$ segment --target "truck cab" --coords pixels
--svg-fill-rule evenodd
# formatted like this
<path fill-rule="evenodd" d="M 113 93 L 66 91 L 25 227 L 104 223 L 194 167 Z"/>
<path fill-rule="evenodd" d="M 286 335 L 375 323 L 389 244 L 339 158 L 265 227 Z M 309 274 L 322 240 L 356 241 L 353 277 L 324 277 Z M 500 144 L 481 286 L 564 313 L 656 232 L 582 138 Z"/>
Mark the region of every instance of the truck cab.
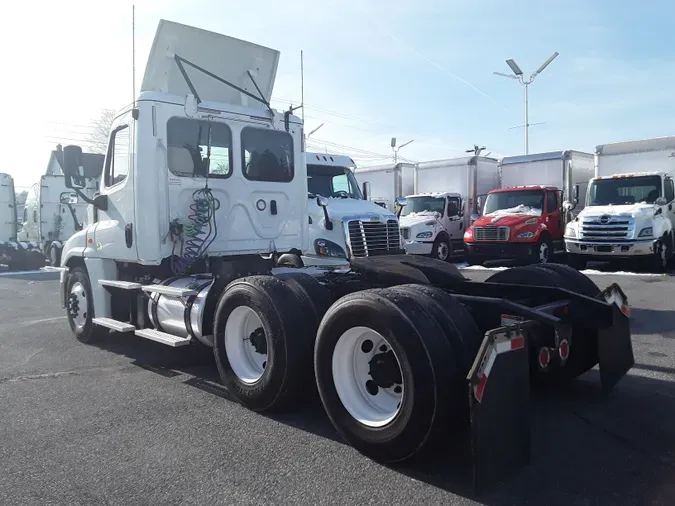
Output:
<path fill-rule="evenodd" d="M 589 260 L 644 260 L 651 268 L 664 272 L 675 251 L 675 190 L 672 173 L 658 172 L 640 173 L 618 174 L 593 178 L 589 184 L 586 208 L 565 229 L 565 242 L 570 264 L 583 270 Z"/>
<path fill-rule="evenodd" d="M 485 200 L 482 216 L 472 216 L 473 223 L 464 234 L 467 264 L 476 265 L 488 260 L 513 258 L 521 262 L 530 263 L 547 263 L 551 261 L 555 250 L 562 247 L 563 231 L 564 225 L 560 190 L 555 186 L 528 185 L 524 186 L 510 187 L 490 191 Z"/>
<path fill-rule="evenodd" d="M 400 215 L 401 232 L 404 242 L 404 248 L 408 254 L 428 255 L 439 260 L 447 260 L 452 256 L 453 250 L 452 237 L 462 237 L 461 229 L 463 212 L 462 196 L 457 193 L 428 193 L 406 196 L 406 203 Z"/>
<path fill-rule="evenodd" d="M 347 266 L 351 258 L 401 252 L 401 240 L 397 217 L 390 211 L 366 199 L 354 174 L 355 164 L 349 156 L 306 152 L 305 157 L 307 172 L 307 195 L 309 234 L 309 249 L 300 256 L 285 255 L 280 259 L 280 263 L 288 263 L 297 267 L 304 266 Z"/>

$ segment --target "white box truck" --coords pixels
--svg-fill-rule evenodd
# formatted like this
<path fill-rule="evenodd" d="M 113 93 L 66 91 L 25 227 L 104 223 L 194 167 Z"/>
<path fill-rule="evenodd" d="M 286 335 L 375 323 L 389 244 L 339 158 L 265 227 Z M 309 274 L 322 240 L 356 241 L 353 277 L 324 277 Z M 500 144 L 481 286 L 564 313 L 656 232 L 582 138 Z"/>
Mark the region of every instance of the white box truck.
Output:
<path fill-rule="evenodd" d="M 595 176 L 589 182 L 585 209 L 565 228 L 565 241 L 570 265 L 583 269 L 589 260 L 611 261 L 615 259 L 634 260 L 646 263 L 648 268 L 661 272 L 665 270 L 675 251 L 675 191 L 673 185 L 675 169 L 675 136 L 613 143 L 597 146 L 595 156 Z"/>
<path fill-rule="evenodd" d="M 408 254 L 430 255 L 434 258 L 446 260 L 457 254 L 463 254 L 464 250 L 463 236 L 465 231 L 471 224 L 471 216 L 479 211 L 478 206 L 479 196 L 485 196 L 489 191 L 499 187 L 499 167 L 497 159 L 478 156 L 456 158 L 417 163 L 414 194 L 405 195 L 406 204 L 400 215 L 400 225 L 405 249 Z"/>
<path fill-rule="evenodd" d="M 415 192 L 415 183 L 416 165 L 412 163 L 395 163 L 360 168 L 356 171 L 356 175 L 362 183 L 367 183 L 371 193 L 366 197 L 371 201 L 378 205 L 387 209 L 392 212 L 397 213 L 399 209 L 396 203 L 396 199 Z"/>
<path fill-rule="evenodd" d="M 547 263 L 552 261 L 555 251 L 564 251 L 563 232 L 565 225 L 573 218 L 573 214 L 584 207 L 584 192 L 580 189 L 585 187 L 593 172 L 593 154 L 567 150 L 503 158 L 501 162 L 501 188 L 491 191 L 485 199 L 482 216 L 478 217 L 464 235 L 467 263 L 479 264 L 489 260 L 513 259 L 527 263 Z M 565 201 L 571 202 L 568 206 L 562 206 Z"/>

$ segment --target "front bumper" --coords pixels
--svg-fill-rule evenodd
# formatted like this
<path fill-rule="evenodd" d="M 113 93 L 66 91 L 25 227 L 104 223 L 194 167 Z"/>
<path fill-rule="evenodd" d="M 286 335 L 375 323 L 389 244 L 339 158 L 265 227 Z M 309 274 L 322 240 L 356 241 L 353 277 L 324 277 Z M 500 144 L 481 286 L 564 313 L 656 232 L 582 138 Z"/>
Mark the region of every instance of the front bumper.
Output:
<path fill-rule="evenodd" d="M 605 259 L 612 258 L 631 258 L 639 256 L 644 256 L 653 255 L 657 241 L 652 239 L 637 241 L 622 242 L 618 241 L 614 243 L 584 241 L 565 239 L 565 248 L 567 253 L 571 254 L 575 254 Z"/>
<path fill-rule="evenodd" d="M 407 254 L 416 255 L 430 255 L 432 251 L 433 247 L 433 241 L 428 242 L 407 240 L 404 243 L 404 248 Z"/>
<path fill-rule="evenodd" d="M 470 243 L 464 242 L 465 254 L 475 258 L 485 260 L 508 259 L 523 259 L 534 258 L 537 252 L 535 243 L 511 243 L 507 242 L 501 243 L 478 242 Z"/>

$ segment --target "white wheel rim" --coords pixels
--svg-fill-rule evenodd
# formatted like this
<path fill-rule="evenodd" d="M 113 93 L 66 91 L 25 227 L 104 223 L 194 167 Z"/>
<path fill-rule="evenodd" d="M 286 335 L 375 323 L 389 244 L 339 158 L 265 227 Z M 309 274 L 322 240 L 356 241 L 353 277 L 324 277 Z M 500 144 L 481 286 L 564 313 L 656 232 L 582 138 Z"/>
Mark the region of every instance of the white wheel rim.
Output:
<path fill-rule="evenodd" d="M 56 258 L 57 256 L 56 251 L 56 247 L 52 247 L 50 251 L 50 261 L 53 267 L 56 262 Z"/>
<path fill-rule="evenodd" d="M 548 246 L 545 242 L 540 245 L 539 254 L 539 258 L 541 263 L 546 263 L 548 260 L 548 255 L 549 251 L 548 250 Z"/>
<path fill-rule="evenodd" d="M 72 286 L 70 292 L 69 311 L 74 325 L 79 329 L 83 328 L 86 322 L 88 309 L 85 289 L 81 282 L 75 282 Z"/>
<path fill-rule="evenodd" d="M 262 321 L 256 312 L 248 306 L 239 306 L 232 311 L 227 320 L 224 333 L 225 351 L 232 370 L 243 383 L 252 384 L 260 380 L 264 373 L 267 360 L 267 353 L 260 353 L 261 348 L 260 335 L 251 337 L 257 329 L 263 330 Z M 264 340 L 266 352 L 268 344 L 266 336 L 263 331 L 262 339 Z"/>
<path fill-rule="evenodd" d="M 443 242 L 441 242 L 440 244 L 439 242 L 438 253 L 438 258 L 441 260 L 446 260 L 448 256 L 448 252 L 449 248 L 447 244 Z"/>
<path fill-rule="evenodd" d="M 367 385 L 370 381 L 371 392 L 374 382 L 370 372 L 371 367 L 369 363 L 375 356 L 392 351 L 399 376 L 401 374 L 400 361 L 393 351 L 388 341 L 379 333 L 367 327 L 354 327 L 343 333 L 337 341 L 332 358 L 332 371 L 334 384 L 338 395 L 343 405 L 353 418 L 362 424 L 371 427 L 382 427 L 391 422 L 399 413 L 404 393 L 404 384 L 394 384 L 387 387 L 376 386 L 377 394 L 369 393 Z"/>

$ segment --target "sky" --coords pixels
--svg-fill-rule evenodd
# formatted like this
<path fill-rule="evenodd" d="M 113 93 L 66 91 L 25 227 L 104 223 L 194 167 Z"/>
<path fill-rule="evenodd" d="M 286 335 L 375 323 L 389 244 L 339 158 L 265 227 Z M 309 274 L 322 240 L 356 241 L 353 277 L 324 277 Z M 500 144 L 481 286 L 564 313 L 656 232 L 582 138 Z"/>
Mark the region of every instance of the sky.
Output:
<path fill-rule="evenodd" d="M 529 90 L 530 129 L 529 153 L 569 149 L 593 152 L 597 144 L 674 134 L 675 33 L 672 29 L 675 3 L 658 0 L 638 2 L 631 0 L 331 0 L 258 0 L 247 2 L 224 0 L 147 0 L 104 2 L 65 0 L 54 3 L 17 2 L 3 9 L 0 25 L 4 70 L 0 79 L 3 120 L 0 125 L 4 159 L 0 171 L 12 174 L 18 191 L 35 183 L 46 170 L 50 152 L 57 143 L 86 145 L 92 122 L 103 109 L 119 109 L 132 101 L 132 8 L 135 4 L 136 90 L 140 87 L 148 53 L 160 18 L 230 35 L 281 51 L 272 105 L 281 110 L 301 103 L 300 52 L 304 53 L 304 114 L 307 132 L 324 125 L 309 137 L 310 149 L 350 155 L 360 167 L 391 161 L 391 136 L 400 144 L 413 140 L 398 153 L 401 160 L 423 161 L 461 156 L 476 143 L 496 157 L 524 154 L 524 88 L 516 81 L 496 76 L 492 72 L 510 73 L 504 59 L 514 58 L 528 76 L 556 50 L 560 54 L 535 80 Z"/>

